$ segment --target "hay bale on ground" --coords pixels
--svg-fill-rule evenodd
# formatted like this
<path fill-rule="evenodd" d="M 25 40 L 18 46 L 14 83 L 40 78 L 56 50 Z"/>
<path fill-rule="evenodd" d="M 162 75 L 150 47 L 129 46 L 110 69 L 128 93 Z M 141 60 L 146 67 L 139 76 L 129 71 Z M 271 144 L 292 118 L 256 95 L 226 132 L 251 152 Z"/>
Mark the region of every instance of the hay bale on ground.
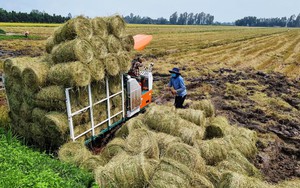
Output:
<path fill-rule="evenodd" d="M 117 56 L 119 64 L 120 72 L 125 73 L 126 73 L 130 70 L 131 66 L 131 60 L 132 58 L 128 55 L 130 54 L 123 52 L 119 52 Z"/>
<path fill-rule="evenodd" d="M 202 101 L 197 101 L 193 102 L 190 106 L 191 109 L 201 110 L 204 111 L 206 117 L 213 117 L 215 114 L 215 110 L 214 106 L 210 100 L 200 100 Z"/>
<path fill-rule="evenodd" d="M 104 61 L 106 60 L 102 59 L 93 59 L 88 65 L 88 67 L 90 71 L 92 80 L 95 81 L 99 81 L 104 79 L 105 77 L 105 66 Z"/>
<path fill-rule="evenodd" d="M 219 138 L 223 137 L 226 135 L 231 134 L 234 128 L 234 127 L 230 125 L 227 119 L 228 118 L 226 118 L 222 116 L 219 116 L 212 118 L 208 124 L 207 128 L 206 126 L 205 137 L 206 139 Z"/>
<path fill-rule="evenodd" d="M 141 117 L 139 116 L 135 118 L 133 118 L 128 121 L 123 125 L 122 126 L 115 134 L 115 137 L 125 138 L 130 134 L 136 129 L 141 129 L 139 128 L 148 129 L 148 128 L 143 122 Z"/>
<path fill-rule="evenodd" d="M 113 35 L 109 35 L 108 37 L 107 44 L 108 52 L 111 53 L 117 53 L 121 51 L 122 49 L 122 45 L 120 40 Z"/>
<path fill-rule="evenodd" d="M 271 186 L 271 185 L 256 178 L 249 177 L 233 172 L 223 173 L 221 181 L 219 185 L 220 188 L 245 188 L 249 187 L 258 188 L 270 188 Z"/>
<path fill-rule="evenodd" d="M 94 54 L 93 49 L 91 45 L 88 41 L 80 39 L 74 39 L 76 40 L 68 41 L 66 42 L 54 47 L 52 51 L 52 59 L 54 63 L 60 63 L 76 61 L 80 61 L 85 64 L 86 64 L 90 63 L 93 59 L 94 58 Z"/>
<path fill-rule="evenodd" d="M 236 150 L 232 150 L 231 153 L 230 151 L 226 160 L 224 160 L 217 165 L 217 168 L 222 171 L 228 171 L 237 172 L 237 173 L 258 178 L 261 178 L 261 174 L 259 170 L 244 157 L 240 152 Z"/>
<path fill-rule="evenodd" d="M 165 106 L 153 105 L 148 110 L 145 115 L 145 122 L 151 129 L 169 134 L 180 137 L 184 142 L 190 145 L 193 145 L 196 140 L 200 140 L 203 138 L 204 132 L 200 127 L 186 120 L 182 119 L 175 114 L 171 109 L 172 108 L 165 107 Z"/>
<path fill-rule="evenodd" d="M 176 113 L 182 118 L 196 124 L 196 125 L 204 127 L 206 123 L 206 120 L 204 112 L 200 110 L 188 109 L 176 109 Z"/>
<path fill-rule="evenodd" d="M 22 73 L 22 84 L 23 82 L 24 91 L 26 91 L 26 93 L 34 93 L 38 91 L 38 90 L 46 84 L 47 75 L 49 70 L 49 65 L 45 62 L 36 62 L 29 67 L 25 68 L 23 72 Z"/>
<path fill-rule="evenodd" d="M 35 99 L 35 103 L 38 107 L 46 109 L 51 109 L 56 110 L 54 109 L 65 110 L 66 108 L 66 104 L 65 102 L 66 98 L 64 88 L 63 86 L 52 85 L 54 86 L 50 86 L 42 88 L 37 94 Z"/>
<path fill-rule="evenodd" d="M 157 141 L 160 152 L 160 157 L 165 155 L 165 153 L 169 145 L 182 142 L 181 138 L 177 137 L 167 134 L 160 132 L 159 132 L 155 134 L 156 141 Z"/>
<path fill-rule="evenodd" d="M 140 129 L 136 129 L 131 132 L 126 139 L 127 143 L 126 142 L 126 147 L 130 153 L 137 154 L 143 153 L 144 154 L 146 158 L 150 158 L 158 160 L 159 158 L 159 150 L 158 145 L 154 136 L 154 133 L 153 133 L 148 130 L 141 128 Z"/>
<path fill-rule="evenodd" d="M 186 144 L 182 143 L 173 143 L 169 145 L 164 156 L 164 157 L 172 159 L 178 162 L 187 166 L 191 171 L 201 174 L 205 171 L 205 162 L 196 149 Z"/>
<path fill-rule="evenodd" d="M 257 137 L 257 133 L 254 131 L 249 130 L 244 128 L 240 128 L 239 127 L 238 132 L 240 132 L 240 135 L 234 136 L 232 138 L 232 142 L 235 148 L 241 152 L 244 156 L 248 158 L 252 158 L 256 155 L 257 151 L 256 143 L 258 139 Z"/>
<path fill-rule="evenodd" d="M 115 54 L 107 54 L 106 58 L 105 56 L 104 66 L 105 64 L 105 69 L 108 75 L 111 76 L 117 76 L 120 72 L 120 68 L 118 59 Z"/>
<path fill-rule="evenodd" d="M 222 176 L 222 172 L 219 172 L 221 171 L 217 168 L 216 167 L 207 165 L 206 167 L 205 176 L 210 182 L 213 182 L 211 183 L 215 186 L 213 187 L 218 187 L 219 184 L 221 180 Z"/>
<path fill-rule="evenodd" d="M 143 155 L 131 156 L 127 155 L 124 153 L 116 157 L 111 161 L 104 167 L 97 168 L 95 172 L 96 181 L 100 187 L 130 187 L 134 188 L 145 187 L 148 183 L 158 164 L 158 161 L 146 159 Z"/>
<path fill-rule="evenodd" d="M 82 87 L 87 86 L 90 82 L 91 84 L 91 75 L 90 71 L 85 65 L 78 61 L 75 62 L 58 64 L 52 67 L 51 68 L 49 72 L 48 77 L 49 81 L 53 84 L 59 85 L 63 85 L 67 87 Z"/>
<path fill-rule="evenodd" d="M 124 36 L 126 24 L 122 17 L 118 15 L 117 15 L 115 16 L 114 16 L 106 18 L 106 22 L 108 23 L 108 29 L 109 33 L 115 35 L 117 37 L 121 37 L 123 34 Z"/>
<path fill-rule="evenodd" d="M 106 163 L 107 165 L 107 161 L 100 155 L 91 155 L 80 164 L 80 167 L 89 171 L 93 171 L 97 168 L 105 165 Z"/>
<path fill-rule="evenodd" d="M 66 23 L 60 27 L 54 32 L 54 36 L 55 44 L 58 44 L 64 41 L 68 40 L 72 40 L 76 38 L 83 38 L 90 39 L 92 36 L 93 32 L 92 25 L 89 19 L 86 18 L 82 16 L 80 16 L 70 20 Z"/>
<path fill-rule="evenodd" d="M 211 188 L 214 186 L 205 178 L 200 176 L 200 175 L 189 170 L 188 167 L 171 159 L 163 158 L 160 163 L 150 182 L 149 187 L 161 188 L 165 188 L 170 187 L 178 188 L 203 187 Z"/>
<path fill-rule="evenodd" d="M 108 161 L 113 158 L 113 157 L 119 155 L 117 154 L 121 153 L 126 150 L 126 143 L 124 139 L 120 138 L 115 138 L 107 144 L 102 153 L 102 156 Z"/>
<path fill-rule="evenodd" d="M 121 38 L 121 43 L 123 47 L 123 49 L 129 52 L 133 50 L 134 48 L 134 39 L 132 35 L 128 35 Z"/>
<path fill-rule="evenodd" d="M 93 31 L 94 35 L 102 37 L 106 37 L 108 34 L 108 25 L 104 18 L 100 17 L 96 17 L 91 20 L 91 21 L 93 29 Z"/>
<path fill-rule="evenodd" d="M 55 45 L 54 37 L 52 36 L 50 36 L 46 41 L 46 47 L 45 48 L 47 53 L 50 54 L 52 50 Z"/>
<path fill-rule="evenodd" d="M 79 142 L 75 142 L 71 141 L 71 142 L 66 143 L 59 149 L 58 154 L 59 159 L 65 162 L 75 164 L 79 166 L 81 164 L 87 159 L 92 156 L 90 152 L 83 143 Z"/>

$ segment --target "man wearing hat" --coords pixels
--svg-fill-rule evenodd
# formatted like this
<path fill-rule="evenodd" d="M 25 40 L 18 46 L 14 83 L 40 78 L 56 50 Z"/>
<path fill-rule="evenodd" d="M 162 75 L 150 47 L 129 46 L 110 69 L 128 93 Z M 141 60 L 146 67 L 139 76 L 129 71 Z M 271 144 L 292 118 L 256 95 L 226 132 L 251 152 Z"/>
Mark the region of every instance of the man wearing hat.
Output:
<path fill-rule="evenodd" d="M 169 89 L 173 93 L 171 94 L 176 95 L 175 99 L 175 103 L 174 104 L 176 108 L 183 108 L 183 104 L 187 94 L 186 87 L 184 83 L 184 81 L 179 71 L 179 68 L 174 68 L 168 72 L 172 73 L 171 74 L 171 79 L 168 85 Z"/>

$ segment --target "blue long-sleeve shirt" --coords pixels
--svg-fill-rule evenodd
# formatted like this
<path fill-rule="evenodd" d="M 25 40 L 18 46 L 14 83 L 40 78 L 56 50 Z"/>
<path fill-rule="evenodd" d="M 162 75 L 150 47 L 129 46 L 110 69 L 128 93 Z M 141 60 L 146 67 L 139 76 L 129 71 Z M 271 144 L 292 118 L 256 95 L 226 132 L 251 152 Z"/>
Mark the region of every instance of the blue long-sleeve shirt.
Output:
<path fill-rule="evenodd" d="M 187 94 L 186 87 L 184 83 L 184 80 L 183 79 L 180 75 L 175 78 L 172 77 L 168 85 L 169 87 L 173 87 L 176 91 L 178 96 L 182 96 L 182 97 L 186 95 Z"/>

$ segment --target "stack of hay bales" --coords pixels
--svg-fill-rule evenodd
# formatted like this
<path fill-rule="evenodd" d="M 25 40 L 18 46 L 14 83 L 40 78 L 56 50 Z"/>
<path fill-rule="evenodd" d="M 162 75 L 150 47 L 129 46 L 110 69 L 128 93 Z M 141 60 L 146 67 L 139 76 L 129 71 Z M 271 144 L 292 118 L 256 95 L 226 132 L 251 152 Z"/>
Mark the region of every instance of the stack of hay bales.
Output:
<path fill-rule="evenodd" d="M 103 99 L 106 95 L 105 78 L 109 77 L 110 93 L 113 94 L 121 90 L 121 85 L 120 76 L 123 72 L 127 72 L 130 67 L 130 52 L 133 48 L 134 43 L 133 37 L 125 34 L 125 22 L 120 16 L 116 16 L 105 18 L 99 18 L 90 19 L 80 16 L 67 22 L 58 28 L 51 37 L 49 37 L 46 43 L 46 50 L 47 54 L 44 57 L 32 58 L 27 57 L 10 59 L 6 60 L 4 66 L 7 92 L 10 108 L 10 116 L 13 122 L 13 127 L 14 131 L 39 147 L 46 149 L 54 149 L 66 142 L 69 137 L 69 130 L 66 109 L 66 103 L 65 88 L 71 87 L 73 88 L 70 92 L 71 97 L 72 113 L 89 105 L 87 85 L 92 84 L 93 102 Z M 73 117 L 76 136 L 91 127 L 90 122 L 91 121 L 89 111 L 87 111 Z M 105 102 L 95 106 L 93 111 L 95 118 L 95 123 L 99 123 L 107 118 L 107 106 Z M 120 96 L 116 96 L 111 101 L 111 114 L 114 114 L 122 109 L 122 102 Z M 99 133 L 102 129 L 107 128 L 106 124 L 95 130 Z M 121 115 L 113 119 L 116 121 L 121 119 Z M 91 133 L 85 136 L 89 137 Z"/>
<path fill-rule="evenodd" d="M 108 144 L 100 154 L 87 157 L 89 158 L 93 157 L 99 159 L 98 166 L 93 163 L 89 165 L 91 166 L 74 163 L 94 172 L 95 178 L 100 187 L 176 187 L 180 188 L 185 187 L 227 187 L 231 188 L 240 187 L 247 185 L 248 180 L 254 182 L 250 184 L 254 187 L 269 185 L 261 180 L 261 174 L 249 160 L 253 159 L 256 154 L 256 149 L 255 144 L 257 140 L 256 132 L 246 129 L 230 125 L 225 117 L 218 116 L 214 116 L 213 107 L 210 101 L 199 101 L 202 110 L 201 111 L 187 109 L 180 110 L 170 107 L 164 106 L 152 105 L 148 108 L 146 113 L 130 120 L 115 133 L 116 137 L 111 141 Z M 78 155 L 85 152 L 77 151 Z M 240 178 L 242 182 L 238 185 Z M 65 161 L 70 161 L 65 159 L 61 158 Z M 206 115 L 205 108 L 208 112 Z"/>

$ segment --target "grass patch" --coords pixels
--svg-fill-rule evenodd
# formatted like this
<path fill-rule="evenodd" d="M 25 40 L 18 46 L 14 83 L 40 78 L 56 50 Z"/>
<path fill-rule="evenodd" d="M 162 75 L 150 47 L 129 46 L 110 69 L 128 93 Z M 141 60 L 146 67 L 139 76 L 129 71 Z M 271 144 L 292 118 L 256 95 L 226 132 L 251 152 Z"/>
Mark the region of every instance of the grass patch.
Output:
<path fill-rule="evenodd" d="M 3 40 L 7 40 L 22 39 L 37 40 L 43 39 L 39 36 L 30 36 L 27 38 L 23 35 L 0 35 L 0 41 Z"/>
<path fill-rule="evenodd" d="M 58 187 L 56 188 L 64 187 L 68 187 L 72 188 L 79 187 L 91 187 L 94 181 L 92 175 L 89 173 L 69 164 L 63 163 L 57 160 L 50 158 L 48 155 L 33 151 L 29 148 L 23 145 L 13 136 L 11 132 L 4 132 L 1 128 L 0 130 L 0 187 Z"/>

